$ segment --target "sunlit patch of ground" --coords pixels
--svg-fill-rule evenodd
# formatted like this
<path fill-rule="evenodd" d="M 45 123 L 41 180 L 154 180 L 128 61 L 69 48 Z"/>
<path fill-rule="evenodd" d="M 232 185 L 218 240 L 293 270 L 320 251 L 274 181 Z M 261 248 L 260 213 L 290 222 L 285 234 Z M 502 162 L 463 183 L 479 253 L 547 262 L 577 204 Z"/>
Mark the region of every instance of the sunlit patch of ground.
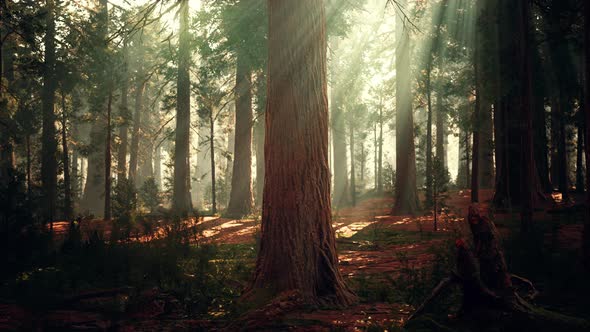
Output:
<path fill-rule="evenodd" d="M 360 275 L 376 274 L 387 274 L 392 277 L 396 277 L 403 266 L 408 266 L 418 270 L 431 264 L 436 256 L 430 250 L 433 246 L 440 245 L 442 240 L 432 240 L 414 244 L 402 245 L 394 245 L 376 250 L 348 250 L 339 252 L 340 269 L 343 274 L 348 277 L 352 277 Z M 399 253 L 404 255 L 404 260 L 400 259 Z"/>
<path fill-rule="evenodd" d="M 449 192 L 445 212 L 437 216 L 438 230 L 434 232 L 434 220 L 431 213 L 418 216 L 393 216 L 389 213 L 394 201 L 390 198 L 369 199 L 361 202 L 355 207 L 334 211 L 333 225 L 336 232 L 341 273 L 354 285 L 358 279 L 368 278 L 379 283 L 395 279 L 407 270 L 418 271 L 431 267 L 437 258 L 437 249 L 443 248 L 454 236 L 469 236 L 468 226 L 464 221 L 470 202 L 471 194 L 469 190 Z M 285 317 L 284 324 L 295 328 L 299 331 L 330 331 L 337 329 L 348 331 L 364 331 L 376 326 L 384 328 L 401 325 L 412 310 L 408 304 L 372 302 L 357 304 L 346 309 L 306 311 L 294 312 Z M 184 221 L 184 225 L 195 232 L 194 242 L 230 245 L 253 244 L 260 227 L 260 220 L 248 219 L 240 220 L 215 217 L 206 217 Z M 166 323 L 160 320 L 146 319 L 125 322 L 131 330 L 147 330 L 160 329 L 167 323 L 173 329 L 215 329 L 215 321 L 183 319 L 171 320 Z M 572 249 L 579 248 L 583 227 L 579 224 L 561 224 L 545 235 L 545 241 L 549 245 Z M 577 197 L 567 206 L 561 203 L 559 194 L 554 194 L 551 200 L 547 202 L 548 209 L 535 212 L 535 223 L 557 223 L 561 217 L 559 209 L 572 207 Z M 518 211 L 495 212 L 494 219 L 502 237 L 506 237 L 518 219 Z M 108 240 L 113 224 L 100 220 L 85 220 L 80 227 L 84 238 L 95 231 Z M 47 318 L 58 326 L 61 321 L 85 319 L 92 321 L 89 326 L 102 326 L 102 316 L 75 316 L 77 313 L 57 312 Z M 141 234 L 142 230 L 139 225 L 133 241 L 149 241 L 166 235 L 163 221 L 155 221 L 156 228 L 151 235 Z M 493 195 L 492 190 L 481 190 L 479 208 L 486 215 Z M 67 234 L 70 223 L 61 221 L 53 224 L 56 236 L 62 238 Z M 18 316 L 20 311 L 0 307 L 0 315 L 11 310 L 11 315 Z M 247 264 L 253 264 L 253 257 L 248 255 Z M 0 328 L 4 322 L 0 318 Z M 552 209 L 558 212 L 546 212 Z"/>

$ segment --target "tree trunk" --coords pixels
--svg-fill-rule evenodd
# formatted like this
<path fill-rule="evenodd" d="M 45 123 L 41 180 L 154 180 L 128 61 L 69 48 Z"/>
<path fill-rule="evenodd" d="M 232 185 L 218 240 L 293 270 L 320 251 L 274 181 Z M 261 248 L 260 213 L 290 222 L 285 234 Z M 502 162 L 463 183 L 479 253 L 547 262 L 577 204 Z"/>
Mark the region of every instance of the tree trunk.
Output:
<path fill-rule="evenodd" d="M 26 138 L 26 170 L 27 192 L 27 199 L 30 204 L 32 200 L 32 162 L 31 139 L 31 135 L 27 133 Z"/>
<path fill-rule="evenodd" d="M 46 32 L 44 44 L 45 52 L 45 58 L 43 78 L 42 103 L 42 115 L 43 120 L 42 129 L 42 149 L 41 172 L 43 199 L 43 221 L 51 223 L 51 228 L 53 228 L 53 222 L 56 216 L 57 180 L 57 146 L 55 120 L 56 121 L 54 108 L 56 84 L 55 71 L 55 5 L 54 0 L 46 0 L 46 8 L 47 12 L 46 21 Z"/>
<path fill-rule="evenodd" d="M 483 94 L 480 80 L 481 78 L 479 58 L 479 53 L 481 52 L 479 44 L 480 37 L 477 30 L 475 36 L 475 49 L 473 59 L 474 63 L 474 76 L 476 96 L 475 105 L 472 124 L 473 128 L 472 139 L 472 154 L 471 177 L 471 202 L 474 203 L 479 202 L 480 168 L 481 153 L 480 146 L 480 130 L 482 122 L 481 114 L 482 100 Z"/>
<path fill-rule="evenodd" d="M 399 34 L 399 40 L 396 52 L 396 66 L 398 73 L 396 77 L 397 86 L 396 91 L 396 179 L 394 208 L 392 212 L 397 215 L 416 214 L 418 210 L 418 201 L 416 185 L 416 165 L 414 135 L 414 125 L 412 105 L 411 76 L 410 70 L 410 40 L 408 27 L 399 19 L 397 23 Z M 408 0 L 402 0 L 399 5 L 404 9 Z"/>
<path fill-rule="evenodd" d="M 470 136 L 468 131 L 461 128 L 460 127 L 459 134 L 458 164 L 457 175 L 457 181 L 456 181 L 458 188 L 462 189 L 466 189 L 470 187 L 471 180 L 469 168 L 470 167 L 469 162 L 469 151 L 470 147 L 469 136 Z"/>
<path fill-rule="evenodd" d="M 162 160 L 162 151 L 161 145 L 159 145 L 155 148 L 154 157 L 154 179 L 157 185 L 160 190 L 162 189 L 162 170 L 161 166 Z"/>
<path fill-rule="evenodd" d="M 439 91 L 437 91 L 436 110 L 436 156 L 441 162 L 445 169 L 447 169 L 447 158 L 446 153 L 445 144 L 447 129 L 445 128 L 446 124 L 446 119 L 447 115 L 444 109 L 442 94 L 439 87 Z M 439 70 L 443 70 L 440 67 Z"/>
<path fill-rule="evenodd" d="M 373 148 L 374 160 L 374 186 L 375 192 L 378 192 L 378 149 L 377 128 L 377 123 L 374 123 L 373 129 L 373 133 L 374 137 L 373 140 L 373 144 L 374 150 Z"/>
<path fill-rule="evenodd" d="M 111 149 L 112 143 L 111 134 L 112 130 L 111 125 L 112 96 L 112 92 L 109 93 L 107 108 L 107 123 L 106 130 L 107 130 L 105 146 L 106 146 L 105 151 L 105 182 L 104 215 L 104 220 L 111 221 L 111 188 L 112 184 L 111 175 L 112 158 Z"/>
<path fill-rule="evenodd" d="M 549 160 L 549 144 L 547 134 L 547 118 L 545 108 L 546 86 L 545 88 L 546 74 L 547 71 L 540 57 L 538 48 L 532 48 L 531 53 L 534 68 L 533 73 L 534 94 L 533 97 L 533 118 L 534 142 L 534 151 L 535 163 L 538 173 L 541 187 L 543 192 L 547 194 L 552 193 L 553 189 L 550 177 Z"/>
<path fill-rule="evenodd" d="M 64 209 L 63 213 L 64 215 L 64 219 L 67 221 L 71 220 L 72 216 L 72 199 L 71 188 L 70 167 L 68 147 L 67 134 L 67 115 L 65 95 L 63 90 L 61 95 L 62 111 L 62 126 L 61 130 L 62 134 L 62 162 L 64 170 Z"/>
<path fill-rule="evenodd" d="M 577 129 L 577 145 L 576 150 L 577 154 L 576 159 L 576 191 L 579 193 L 584 193 L 585 182 L 584 178 L 585 174 L 584 175 L 585 171 L 583 163 L 584 150 L 585 140 L 584 142 L 585 125 L 580 118 Z M 582 118 L 582 116 L 579 117 Z"/>
<path fill-rule="evenodd" d="M 236 89 L 235 96 L 236 110 L 235 141 L 234 148 L 233 169 L 232 173 L 230 198 L 227 210 L 228 216 L 242 217 L 251 213 L 252 205 L 252 175 L 251 171 L 252 161 L 252 127 L 253 123 L 252 104 L 252 91 L 251 72 L 245 56 L 238 54 L 236 74 Z"/>
<path fill-rule="evenodd" d="M 585 266 L 590 271 L 590 143 L 589 145 L 590 139 L 590 28 L 588 25 L 590 22 L 590 2 L 584 2 L 584 16 L 585 20 L 584 39 L 585 61 L 584 72 L 585 76 L 584 83 L 585 94 L 584 99 L 585 121 L 586 125 L 586 143 L 585 147 L 586 157 L 586 216 L 584 225 L 583 244 L 583 254 Z"/>
<path fill-rule="evenodd" d="M 433 119 L 431 81 L 431 72 L 430 63 L 432 62 L 430 59 L 429 65 L 427 69 L 426 87 L 427 101 L 427 120 L 426 143 L 426 191 L 425 193 L 426 197 L 425 201 L 429 208 L 431 208 L 433 203 L 433 163 L 432 156 L 433 158 L 432 139 L 432 123 Z M 429 55 L 429 56 L 431 60 L 431 56 Z"/>
<path fill-rule="evenodd" d="M 190 144 L 190 76 L 189 68 L 190 66 L 190 37 L 188 29 L 189 27 L 189 0 L 183 0 L 180 4 L 180 23 L 178 61 L 177 94 L 176 135 L 175 139 L 174 162 L 173 195 L 172 204 L 174 212 L 181 216 L 187 216 L 191 209 L 189 160 Z"/>
<path fill-rule="evenodd" d="M 130 150 L 129 171 L 129 180 L 134 186 L 139 187 L 142 183 L 136 183 L 138 171 L 140 138 L 141 120 L 142 113 L 144 112 L 144 94 L 145 84 L 143 75 L 141 73 L 141 68 L 138 72 L 136 79 L 135 100 L 135 106 L 133 118 L 133 125 Z"/>
<path fill-rule="evenodd" d="M 332 133 L 333 157 L 334 161 L 332 166 L 332 170 L 334 179 L 332 202 L 335 210 L 350 204 L 348 174 L 348 167 L 346 139 L 346 130 L 345 117 L 342 102 L 342 92 L 334 82 L 331 88 L 331 123 Z M 335 57 L 332 61 L 335 63 L 339 60 Z M 332 71 L 333 81 L 336 77 Z"/>
<path fill-rule="evenodd" d="M 551 160 L 550 167 L 551 181 L 553 185 L 558 187 L 560 182 L 559 159 L 558 144 L 559 146 L 559 138 L 560 124 L 559 126 L 560 119 L 558 101 L 556 97 L 552 95 L 551 100 L 551 145 L 550 156 Z"/>
<path fill-rule="evenodd" d="M 95 215 L 101 215 L 104 211 L 105 199 L 104 187 L 105 189 L 105 176 L 104 164 L 105 150 L 106 122 L 104 118 L 104 114 L 106 106 L 106 98 L 108 98 L 108 92 L 106 87 L 107 75 L 107 68 L 100 68 L 97 85 L 95 91 L 101 98 L 104 97 L 105 101 L 100 101 L 96 107 L 101 112 L 95 116 L 90 132 L 90 144 L 92 149 L 89 153 L 87 161 L 86 183 L 85 184 L 83 198 L 81 202 L 81 208 L 87 213 Z M 99 10 L 97 14 L 97 20 L 99 21 L 98 32 L 100 42 L 99 51 L 106 52 L 108 28 L 108 0 L 99 0 Z M 102 55 L 107 56 L 103 53 Z"/>
<path fill-rule="evenodd" d="M 481 189 L 492 189 L 494 181 L 494 161 L 493 157 L 494 151 L 493 128 L 492 108 L 490 103 L 485 103 L 482 99 L 482 103 L 480 106 L 480 117 L 481 121 L 480 124 L 479 147 L 479 185 Z"/>
<path fill-rule="evenodd" d="M 264 166 L 264 118 L 266 103 L 266 86 L 265 81 L 266 77 L 263 71 L 257 75 L 257 84 L 256 88 L 257 92 L 257 118 L 254 130 L 256 153 L 256 193 L 255 202 L 257 207 L 262 207 L 262 200 L 264 184 L 264 175 L 265 171 Z"/>
<path fill-rule="evenodd" d="M 365 173 L 366 161 L 365 142 L 363 141 L 362 140 L 360 146 L 361 150 L 361 154 L 360 173 L 360 182 L 361 188 L 365 188 Z"/>
<path fill-rule="evenodd" d="M 209 135 L 210 135 L 209 139 L 210 147 L 210 157 L 211 179 L 211 185 L 212 209 L 211 210 L 212 214 L 217 214 L 216 187 L 216 182 L 215 147 L 215 134 L 214 125 L 215 123 L 213 115 L 213 111 L 211 109 L 209 119 L 210 131 Z"/>
<path fill-rule="evenodd" d="M 269 54 L 268 99 L 266 117 L 265 164 L 267 171 L 265 181 L 260 251 L 257 259 L 254 279 L 245 297 L 263 300 L 285 293 L 293 293 L 306 302 L 345 305 L 354 302 L 354 296 L 345 284 L 339 271 L 334 232 L 331 225 L 330 172 L 328 165 L 328 115 L 326 73 L 326 27 L 324 2 L 315 0 L 268 0 L 269 18 Z"/>
<path fill-rule="evenodd" d="M 128 48 L 126 40 L 125 42 L 123 52 L 125 61 L 123 77 L 121 87 L 121 94 L 120 115 L 123 122 L 119 129 L 120 146 L 119 147 L 117 157 L 117 180 L 125 179 L 127 176 L 127 161 L 128 131 L 130 116 L 128 106 L 128 80 L 129 82 L 127 65 L 128 59 Z"/>
<path fill-rule="evenodd" d="M 142 108 L 142 113 L 146 116 L 141 118 L 140 126 L 141 130 L 139 135 L 140 137 L 138 150 L 142 157 L 138 159 L 138 165 L 137 176 L 135 181 L 138 188 L 142 186 L 148 178 L 154 178 L 153 156 L 154 152 L 153 139 L 150 134 L 153 130 L 154 107 L 151 107 L 149 97 L 149 88 L 150 86 L 146 80 L 143 95 Z M 148 105 L 149 107 L 143 106 L 144 105 Z"/>
<path fill-rule="evenodd" d="M 354 147 L 355 143 L 354 136 L 354 122 L 351 118 L 349 125 L 349 136 L 350 142 L 349 146 L 350 150 L 350 162 L 351 166 L 350 179 L 350 190 L 351 204 L 353 207 L 356 206 L 356 175 L 354 155 L 355 154 Z"/>
<path fill-rule="evenodd" d="M 378 143 L 379 147 L 378 154 L 378 172 L 377 179 L 378 177 L 377 188 L 377 192 L 382 194 L 383 190 L 383 121 L 384 123 L 383 114 L 383 105 L 380 105 L 379 112 L 379 138 Z"/>
<path fill-rule="evenodd" d="M 521 132 L 521 153 L 522 157 L 521 168 L 521 196 L 522 201 L 521 214 L 521 227 L 522 231 L 529 231 L 532 227 L 534 196 L 535 187 L 534 180 L 537 175 L 535 171 L 534 160 L 533 134 L 532 101 L 532 71 L 530 57 L 532 44 L 530 38 L 531 35 L 529 31 L 531 12 L 530 1 L 521 1 L 518 6 L 518 15 L 517 20 L 519 44 L 518 63 L 520 81 L 520 116 L 522 129 Z"/>
<path fill-rule="evenodd" d="M 0 187 L 2 191 L 8 187 L 13 178 L 15 161 L 14 156 L 14 127 L 13 120 L 10 115 L 11 113 L 8 109 L 8 103 L 5 99 L 5 92 L 7 96 L 12 88 L 11 84 L 14 78 L 13 59 L 13 38 L 14 32 L 11 36 L 8 31 L 3 27 L 6 25 L 0 25 L 0 117 Z M 0 211 L 0 227 L 8 226 L 7 222 L 11 215 L 11 211 Z M 5 12 L 10 12 L 9 6 L 9 2 L 3 2 L 0 6 L 0 17 L 6 16 Z M 16 195 L 12 195 L 10 202 L 7 202 L 8 210 L 12 210 L 16 205 Z"/>

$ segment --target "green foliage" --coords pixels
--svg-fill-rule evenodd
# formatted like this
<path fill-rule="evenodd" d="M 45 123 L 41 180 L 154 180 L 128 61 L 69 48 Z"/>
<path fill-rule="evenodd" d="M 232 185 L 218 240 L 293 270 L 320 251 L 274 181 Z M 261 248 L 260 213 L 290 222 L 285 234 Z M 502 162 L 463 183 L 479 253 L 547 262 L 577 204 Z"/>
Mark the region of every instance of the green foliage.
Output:
<path fill-rule="evenodd" d="M 127 179 L 123 178 L 118 180 L 118 181 L 114 188 L 112 206 L 113 211 L 113 215 L 122 223 L 126 222 L 130 222 L 136 211 L 137 207 L 137 192 L 133 183 Z"/>
<path fill-rule="evenodd" d="M 385 192 L 388 192 L 393 193 L 395 189 L 395 185 L 396 173 L 393 167 L 390 163 L 386 162 L 385 161 L 383 168 L 383 187 Z"/>
<path fill-rule="evenodd" d="M 441 161 L 439 157 L 433 156 L 432 175 L 429 179 L 431 180 L 430 188 L 432 188 L 431 197 L 426 196 L 425 201 L 425 206 L 431 210 L 435 205 L 437 208 L 437 212 L 446 206 L 446 201 L 448 198 L 448 193 L 450 181 L 450 175 L 447 169 Z"/>
<path fill-rule="evenodd" d="M 177 221 L 165 221 L 166 237 L 148 242 L 122 241 L 107 241 L 98 233 L 80 235 L 79 229 L 75 228 L 74 234 L 68 235 L 68 241 L 56 255 L 39 256 L 42 260 L 11 274 L 2 274 L 3 285 L 0 289 L 0 296 L 37 308 L 51 307 L 62 302 L 67 294 L 74 294 L 83 290 L 130 286 L 138 292 L 156 287 L 163 292 L 171 293 L 180 300 L 183 306 L 192 317 L 203 317 L 216 318 L 234 313 L 236 309 L 235 302 L 250 275 L 255 252 L 253 247 L 245 245 L 191 245 L 197 230 Z"/>
<path fill-rule="evenodd" d="M 161 199 L 159 195 L 159 191 L 158 186 L 154 178 L 150 177 L 150 178 L 146 179 L 141 187 L 139 191 L 139 197 L 141 204 L 145 207 L 152 213 L 156 210 L 161 203 Z"/>

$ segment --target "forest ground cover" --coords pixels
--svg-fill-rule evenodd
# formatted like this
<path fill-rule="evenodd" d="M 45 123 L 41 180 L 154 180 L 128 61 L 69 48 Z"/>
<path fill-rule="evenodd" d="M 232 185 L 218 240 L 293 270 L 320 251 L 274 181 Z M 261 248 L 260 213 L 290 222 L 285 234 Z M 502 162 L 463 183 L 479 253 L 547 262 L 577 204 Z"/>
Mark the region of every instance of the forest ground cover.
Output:
<path fill-rule="evenodd" d="M 80 228 L 72 229 L 65 223 L 54 223 L 54 239 L 35 239 L 55 248 L 53 252 L 35 257 L 12 274 L 4 273 L 0 305 L 0 329 L 97 330 L 206 330 L 221 328 L 247 310 L 247 304 L 236 301 L 252 275 L 259 236 L 258 218 L 238 220 L 206 216 L 198 221 L 165 224 L 139 219 L 130 231 L 96 220 L 82 222 Z M 358 303 L 348 308 L 312 308 L 279 313 L 260 328 L 272 329 L 323 330 L 397 330 L 437 283 L 448 274 L 454 265 L 453 248 L 455 239 L 468 236 L 464 218 L 470 197 L 468 191 L 450 193 L 445 215 L 440 216 L 439 230 L 434 233 L 432 216 L 406 217 L 389 215 L 392 200 L 383 198 L 367 198 L 353 208 L 340 209 L 334 216 L 341 271 L 358 296 Z M 506 212 L 495 214 L 495 222 L 504 240 L 507 261 L 512 271 L 533 281 L 540 293 L 535 302 L 540 306 L 576 316 L 589 317 L 588 306 L 590 290 L 585 281 L 586 276 L 577 263 L 583 220 L 574 203 L 567 205 L 550 205 L 534 214 L 537 225 L 534 232 L 523 239 L 518 235 L 519 217 Z M 426 317 L 440 326 L 454 326 L 446 313 L 459 311 L 460 297 L 457 289 L 430 308 Z M 116 244 L 104 240 L 114 235 L 122 239 Z M 492 191 L 483 191 L 483 201 L 489 200 Z"/>

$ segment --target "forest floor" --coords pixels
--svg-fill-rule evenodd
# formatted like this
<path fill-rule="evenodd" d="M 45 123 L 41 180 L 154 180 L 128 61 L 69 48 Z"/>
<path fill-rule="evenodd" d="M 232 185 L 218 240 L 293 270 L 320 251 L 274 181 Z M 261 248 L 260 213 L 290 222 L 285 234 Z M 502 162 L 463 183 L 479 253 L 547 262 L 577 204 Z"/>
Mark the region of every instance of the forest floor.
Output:
<path fill-rule="evenodd" d="M 433 217 L 428 215 L 416 217 L 390 215 L 392 200 L 388 198 L 367 198 L 354 207 L 339 210 L 334 216 L 334 227 L 336 231 L 341 271 L 359 298 L 359 303 L 346 309 L 330 308 L 294 311 L 263 328 L 270 330 L 332 331 L 397 330 L 436 283 L 447 275 L 453 265 L 453 247 L 455 239 L 469 236 L 464 220 L 470 200 L 470 191 L 455 191 L 450 193 L 444 214 L 438 216 L 438 230 L 434 232 Z M 223 310 L 208 309 L 208 316 L 193 317 L 180 306 L 178 296 L 155 289 L 148 289 L 134 295 L 134 304 L 129 303 L 130 291 L 125 288 L 92 289 L 69 296 L 70 300 L 45 308 L 31 308 L 11 301 L 0 305 L 0 330 L 36 327 L 45 330 L 104 330 L 112 328 L 124 331 L 178 330 L 209 330 L 223 327 L 227 323 Z M 253 267 L 260 222 L 255 219 L 234 220 L 216 217 L 205 217 L 198 221 L 187 222 L 188 228 L 199 228 L 192 240 L 193 246 L 213 244 L 222 248 L 230 247 L 250 252 L 239 257 L 247 272 Z M 575 208 L 573 204 L 565 206 L 548 202 L 546 207 L 535 214 L 535 222 L 550 225 L 542 229 L 543 246 L 574 252 L 580 247 L 582 227 L 579 221 L 564 216 L 558 211 Z M 495 213 L 495 222 L 503 238 L 508 239 L 518 218 L 512 213 Z M 95 220 L 82 222 L 81 232 L 86 241 L 96 229 L 106 238 L 113 229 L 108 223 Z M 165 235 L 165 231 L 157 228 L 147 235 L 138 230 L 132 238 L 138 242 L 148 242 Z M 54 231 L 58 241 L 64 241 L 68 233 L 69 223 L 54 223 Z M 577 306 L 568 298 L 551 297 L 546 302 L 557 307 Z M 243 279 L 228 281 L 236 295 L 248 280 Z M 492 191 L 482 190 L 481 208 L 486 211 Z M 445 305 L 456 311 L 456 302 Z M 126 307 L 121 310 L 112 310 L 113 305 Z M 509 265 L 520 263 L 516 260 L 511 261 L 508 256 Z M 538 286 L 542 289 L 545 285 L 541 282 Z"/>

